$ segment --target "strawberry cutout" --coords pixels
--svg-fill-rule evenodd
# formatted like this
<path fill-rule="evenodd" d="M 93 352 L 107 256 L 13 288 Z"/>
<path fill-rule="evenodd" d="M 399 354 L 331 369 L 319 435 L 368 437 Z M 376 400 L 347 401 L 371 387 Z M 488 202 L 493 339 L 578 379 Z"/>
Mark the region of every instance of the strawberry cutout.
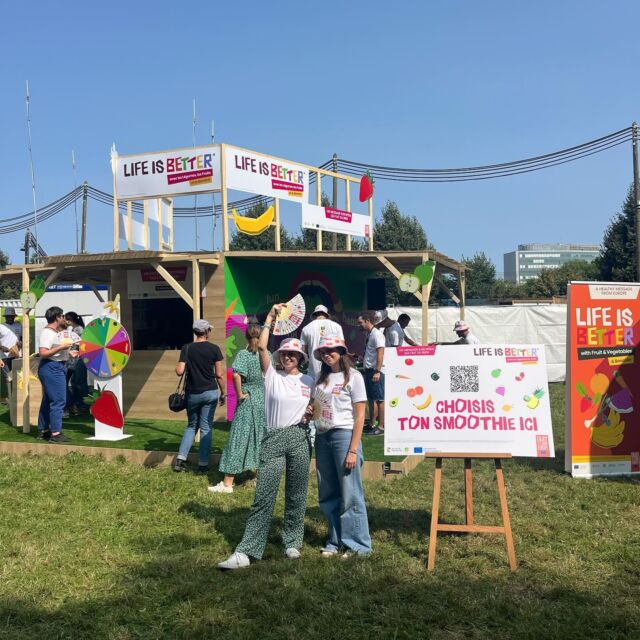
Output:
<path fill-rule="evenodd" d="M 359 198 L 360 202 L 364 202 L 368 200 L 373 196 L 374 190 L 374 182 L 370 172 L 367 171 L 367 173 L 361 177 L 360 184 L 359 194 Z"/>
<path fill-rule="evenodd" d="M 91 415 L 98 421 L 112 427 L 122 429 L 124 424 L 124 420 L 117 396 L 111 391 L 98 388 L 98 392 L 93 392 L 92 398 L 94 400 L 90 410 Z"/>

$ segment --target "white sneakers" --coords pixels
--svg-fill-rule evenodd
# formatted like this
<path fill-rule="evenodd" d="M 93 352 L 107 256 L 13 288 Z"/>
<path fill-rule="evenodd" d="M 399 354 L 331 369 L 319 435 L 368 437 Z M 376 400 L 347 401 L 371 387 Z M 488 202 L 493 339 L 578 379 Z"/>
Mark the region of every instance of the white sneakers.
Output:
<path fill-rule="evenodd" d="M 222 570 L 234 570 L 239 569 L 246 568 L 250 566 L 250 561 L 249 557 L 245 554 L 241 552 L 234 552 L 225 561 L 218 563 L 217 567 Z"/>
<path fill-rule="evenodd" d="M 214 493 L 233 493 L 234 491 L 233 485 L 229 486 L 225 485 L 223 481 L 221 481 L 217 484 L 208 487 L 208 491 Z"/>
<path fill-rule="evenodd" d="M 336 550 L 326 549 L 322 549 L 321 552 L 321 557 L 324 558 L 330 558 L 334 557 L 338 555 L 338 551 Z"/>
<path fill-rule="evenodd" d="M 299 550 L 295 548 L 287 548 L 284 552 L 285 556 L 290 559 L 298 559 L 302 556 Z"/>

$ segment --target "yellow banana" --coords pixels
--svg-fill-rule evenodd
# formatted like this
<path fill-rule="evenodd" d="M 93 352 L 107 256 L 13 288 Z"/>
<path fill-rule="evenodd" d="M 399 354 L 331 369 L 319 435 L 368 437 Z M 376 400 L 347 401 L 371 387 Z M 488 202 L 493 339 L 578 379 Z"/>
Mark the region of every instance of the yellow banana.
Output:
<path fill-rule="evenodd" d="M 236 209 L 232 207 L 232 212 L 235 225 L 239 231 L 248 235 L 259 235 L 265 231 L 273 222 L 275 213 L 274 212 L 274 207 L 270 206 L 266 211 L 257 218 L 250 218 L 238 215 Z"/>
<path fill-rule="evenodd" d="M 422 404 L 419 405 L 415 404 L 414 405 L 418 410 L 422 410 L 426 408 L 431 404 L 432 400 L 432 396 L 430 393 L 429 395 Z"/>
<path fill-rule="evenodd" d="M 622 442 L 624 435 L 625 421 L 621 421 L 618 412 L 612 411 L 608 415 L 609 424 L 604 423 L 596 426 L 591 426 L 591 439 L 594 444 L 602 448 L 608 449 L 616 447 Z"/>

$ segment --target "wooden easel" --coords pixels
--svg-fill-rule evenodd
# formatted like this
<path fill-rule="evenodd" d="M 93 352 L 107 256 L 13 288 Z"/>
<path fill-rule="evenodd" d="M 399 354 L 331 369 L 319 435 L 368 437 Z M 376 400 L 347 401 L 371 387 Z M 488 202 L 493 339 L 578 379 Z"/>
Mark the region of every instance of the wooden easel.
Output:
<path fill-rule="evenodd" d="M 505 535 L 509 564 L 511 571 L 517 571 L 517 565 L 508 509 L 504 480 L 501 463 L 502 459 L 511 458 L 511 454 L 489 453 L 427 453 L 424 458 L 435 458 L 436 462 L 435 470 L 427 570 L 434 570 L 437 538 L 438 532 L 474 533 L 499 533 Z M 502 526 L 475 525 L 473 510 L 472 479 L 471 459 L 494 459 L 503 522 Z M 466 524 L 442 524 L 438 523 L 443 458 L 464 459 L 465 485 L 465 502 Z"/>

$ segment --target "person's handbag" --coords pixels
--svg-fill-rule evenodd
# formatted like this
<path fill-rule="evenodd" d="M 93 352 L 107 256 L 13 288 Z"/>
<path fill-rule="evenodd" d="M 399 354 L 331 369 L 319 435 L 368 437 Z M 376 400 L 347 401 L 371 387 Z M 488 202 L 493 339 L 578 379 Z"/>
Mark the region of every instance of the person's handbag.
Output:
<path fill-rule="evenodd" d="M 173 412 L 180 412 L 186 409 L 186 381 L 188 366 L 188 349 L 187 347 L 185 366 L 185 370 L 180 378 L 175 392 L 169 395 L 168 402 L 169 409 Z"/>

